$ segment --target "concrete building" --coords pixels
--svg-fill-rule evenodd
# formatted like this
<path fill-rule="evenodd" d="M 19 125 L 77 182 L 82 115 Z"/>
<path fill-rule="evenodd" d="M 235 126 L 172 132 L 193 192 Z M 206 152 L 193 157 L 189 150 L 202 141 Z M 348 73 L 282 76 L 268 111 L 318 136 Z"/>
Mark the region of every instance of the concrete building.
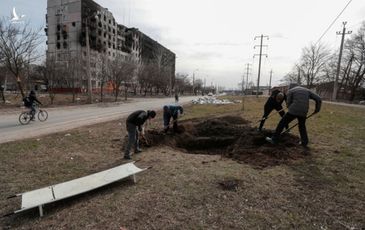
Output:
<path fill-rule="evenodd" d="M 156 61 L 157 56 L 161 53 L 162 58 L 160 58 L 171 71 L 172 78 L 175 74 L 175 54 L 135 28 L 128 28 L 124 25 L 118 24 L 110 11 L 91 0 L 47 0 L 47 13 L 46 18 L 47 26 L 45 30 L 48 38 L 47 42 L 48 46 L 47 54 L 47 58 L 53 58 L 61 69 L 74 69 L 77 77 L 77 86 L 84 90 L 87 88 L 87 77 L 86 70 L 88 62 L 87 37 L 89 37 L 90 55 L 90 65 L 92 84 L 93 89 L 99 87 L 98 74 L 101 67 L 100 61 L 103 56 L 107 56 L 110 60 L 119 59 L 131 61 L 137 65 L 147 64 Z M 75 66 L 81 68 L 74 68 Z"/>

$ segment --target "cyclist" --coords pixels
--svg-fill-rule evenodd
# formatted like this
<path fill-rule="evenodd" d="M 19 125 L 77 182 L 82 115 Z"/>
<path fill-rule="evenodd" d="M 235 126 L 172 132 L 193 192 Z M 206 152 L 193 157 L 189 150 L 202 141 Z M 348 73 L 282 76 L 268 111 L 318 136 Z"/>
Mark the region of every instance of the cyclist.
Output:
<path fill-rule="evenodd" d="M 35 91 L 31 90 L 28 97 L 24 98 L 24 103 L 25 107 L 29 108 L 31 111 L 31 120 L 34 120 L 35 115 L 36 111 L 35 106 L 35 102 L 36 102 L 41 105 L 43 104 L 38 100 L 36 96 Z"/>

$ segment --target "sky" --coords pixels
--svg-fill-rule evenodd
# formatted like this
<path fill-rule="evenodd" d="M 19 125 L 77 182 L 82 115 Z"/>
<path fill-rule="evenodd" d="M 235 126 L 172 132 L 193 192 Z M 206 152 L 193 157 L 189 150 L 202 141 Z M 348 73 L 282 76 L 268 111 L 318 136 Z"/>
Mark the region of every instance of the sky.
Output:
<path fill-rule="evenodd" d="M 254 46 L 260 44 L 260 39 L 255 40 L 255 36 L 268 35 L 269 39 L 264 39 L 263 44 L 268 46 L 263 48 L 263 52 L 269 56 L 262 58 L 260 85 L 268 85 L 271 69 L 273 73 L 272 85 L 278 85 L 283 76 L 288 73 L 299 59 L 303 48 L 317 41 L 350 0 L 205 0 L 96 0 L 97 3 L 111 11 L 118 22 L 127 26 L 137 28 L 176 54 L 176 73 L 182 73 L 202 79 L 206 79 L 207 84 L 224 86 L 228 89 L 238 88 L 238 84 L 242 78 L 246 79 L 246 63 L 252 64 L 248 80 L 257 83 L 259 57 L 252 57 L 259 52 L 259 48 Z M 346 21 L 348 30 L 357 31 L 362 21 L 365 21 L 365 0 L 352 0 L 350 4 L 326 34 L 321 41 L 333 50 L 339 49 L 341 37 L 336 35 L 336 31 L 342 31 L 342 22 Z M 35 28 L 44 27 L 47 4 L 47 0 L 0 0 L 0 17 L 9 17 L 13 7 L 16 7 L 18 15 L 25 14 L 27 18 Z"/>

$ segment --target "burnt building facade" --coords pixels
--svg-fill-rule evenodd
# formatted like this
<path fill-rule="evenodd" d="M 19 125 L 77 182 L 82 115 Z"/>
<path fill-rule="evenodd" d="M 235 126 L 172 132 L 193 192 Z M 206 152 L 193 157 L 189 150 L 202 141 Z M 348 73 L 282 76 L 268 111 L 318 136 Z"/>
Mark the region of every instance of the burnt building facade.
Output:
<path fill-rule="evenodd" d="M 175 73 L 175 54 L 158 43 L 142 32 L 135 28 L 128 28 L 122 24 L 118 24 L 110 11 L 91 0 L 47 0 L 47 13 L 46 18 L 47 26 L 45 30 L 47 37 L 47 58 L 53 58 L 60 68 L 67 69 L 75 65 L 80 68 L 77 72 L 78 86 L 81 88 L 86 89 L 87 82 L 86 71 L 88 59 L 90 58 L 90 69 L 93 89 L 99 87 L 98 76 L 101 67 L 100 62 L 101 58 L 106 57 L 110 60 L 121 59 L 125 61 L 130 61 L 138 65 L 147 64 L 156 61 L 156 58 L 161 57 L 164 62 L 171 70 L 172 78 Z M 87 44 L 87 39 L 89 39 L 90 55 L 88 55 Z"/>

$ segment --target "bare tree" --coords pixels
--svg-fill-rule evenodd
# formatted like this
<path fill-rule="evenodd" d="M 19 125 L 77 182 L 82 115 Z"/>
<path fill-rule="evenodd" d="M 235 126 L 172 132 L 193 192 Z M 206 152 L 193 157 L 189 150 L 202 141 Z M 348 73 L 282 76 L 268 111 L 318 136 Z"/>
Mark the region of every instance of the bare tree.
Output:
<path fill-rule="evenodd" d="M 0 90 L 1 98 L 3 101 L 3 103 L 6 103 L 5 95 L 6 79 L 7 75 L 6 77 L 7 72 L 5 67 L 2 64 L 1 66 L 1 61 L 0 64 Z"/>
<path fill-rule="evenodd" d="M 44 81 L 47 86 L 47 90 L 50 100 L 50 104 L 53 104 L 56 94 L 55 95 L 55 90 L 62 75 L 56 63 L 54 56 L 48 56 L 46 60 L 41 68 L 42 76 L 43 81 Z"/>
<path fill-rule="evenodd" d="M 72 102 L 75 103 L 77 94 L 80 93 L 81 87 L 81 81 L 80 83 L 81 76 L 86 76 L 85 71 L 86 71 L 82 66 L 81 61 L 78 57 L 70 55 L 68 55 L 68 61 L 64 63 L 67 65 L 60 68 L 59 68 L 58 72 L 61 76 L 65 76 L 60 79 L 64 81 L 66 86 L 71 89 L 72 97 Z"/>
<path fill-rule="evenodd" d="M 349 61 L 347 62 L 346 70 L 344 75 L 346 88 L 350 91 L 349 100 L 352 101 L 355 99 L 355 95 L 357 90 L 365 80 L 365 25 L 365 21 L 360 28 L 347 42 L 345 47 L 347 51 L 345 55 Z"/>
<path fill-rule="evenodd" d="M 196 79 L 194 83 L 194 91 L 196 91 L 192 93 L 195 95 L 197 95 L 198 92 L 202 90 L 203 86 L 203 81 L 200 79 Z"/>
<path fill-rule="evenodd" d="M 175 79 L 175 87 L 176 91 L 183 95 L 184 95 L 185 92 L 188 92 L 192 90 L 192 85 L 188 77 L 188 74 L 177 73 Z"/>
<path fill-rule="evenodd" d="M 308 88 L 312 87 L 314 83 L 318 82 L 319 80 L 323 75 L 324 71 L 326 67 L 326 64 L 330 56 L 330 52 L 328 48 L 322 44 L 311 44 L 307 47 L 303 48 L 300 63 L 299 65 L 304 74 L 306 84 Z"/>
<path fill-rule="evenodd" d="M 127 100 L 128 90 L 129 85 L 132 78 L 133 77 L 135 68 L 136 68 L 135 64 L 127 60 L 122 60 L 121 58 L 117 58 L 111 62 L 110 65 L 110 75 L 112 83 L 114 95 L 115 97 L 115 101 L 117 101 L 121 90 L 121 86 L 123 85 L 124 87 L 125 100 Z"/>
<path fill-rule="evenodd" d="M 8 20 L 3 17 L 0 21 L 0 52 L 4 63 L 6 67 L 9 71 L 13 75 L 17 82 L 18 88 L 22 96 L 25 97 L 25 95 L 22 83 L 24 71 L 28 63 L 32 63 L 39 58 L 37 51 L 38 46 L 43 42 L 39 33 L 41 29 L 36 30 L 32 29 L 29 23 L 20 24 L 13 24 Z"/>
<path fill-rule="evenodd" d="M 102 53 L 99 58 L 99 64 L 100 64 L 98 73 L 97 74 L 98 78 L 100 82 L 100 101 L 103 102 L 104 92 L 103 93 L 104 87 L 105 85 L 110 78 L 110 61 L 108 57 L 105 53 Z"/>

